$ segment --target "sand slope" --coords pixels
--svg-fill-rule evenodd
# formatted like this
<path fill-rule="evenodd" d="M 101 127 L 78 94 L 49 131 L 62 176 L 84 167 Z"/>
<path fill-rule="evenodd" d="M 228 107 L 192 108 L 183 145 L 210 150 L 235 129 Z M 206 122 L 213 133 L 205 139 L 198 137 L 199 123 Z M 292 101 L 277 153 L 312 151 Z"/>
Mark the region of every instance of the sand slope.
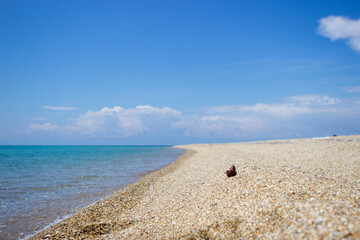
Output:
<path fill-rule="evenodd" d="M 314 238 L 337 239 L 343 238 L 360 239 L 360 136 L 345 136 L 320 139 L 306 139 L 244 143 L 178 146 L 188 150 L 187 154 L 173 164 L 144 178 L 138 182 L 111 196 L 37 235 L 33 239 L 92 238 L 107 239 L 200 238 L 286 239 L 299 238 L 316 239 Z M 233 163 L 236 167 L 239 175 L 227 179 L 225 172 Z"/>

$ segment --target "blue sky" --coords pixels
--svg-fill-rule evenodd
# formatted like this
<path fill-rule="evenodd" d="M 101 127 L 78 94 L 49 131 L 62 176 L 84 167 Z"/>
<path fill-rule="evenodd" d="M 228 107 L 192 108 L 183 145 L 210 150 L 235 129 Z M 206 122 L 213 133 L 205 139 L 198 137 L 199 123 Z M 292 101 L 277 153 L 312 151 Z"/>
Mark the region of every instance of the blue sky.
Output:
<path fill-rule="evenodd" d="M 360 1 L 354 1 L 128 1 L 36 1 L 1 0 L 0 8 L 0 144 L 181 144 L 205 142 L 228 142 L 286 138 L 313 137 L 337 134 L 360 134 Z"/>

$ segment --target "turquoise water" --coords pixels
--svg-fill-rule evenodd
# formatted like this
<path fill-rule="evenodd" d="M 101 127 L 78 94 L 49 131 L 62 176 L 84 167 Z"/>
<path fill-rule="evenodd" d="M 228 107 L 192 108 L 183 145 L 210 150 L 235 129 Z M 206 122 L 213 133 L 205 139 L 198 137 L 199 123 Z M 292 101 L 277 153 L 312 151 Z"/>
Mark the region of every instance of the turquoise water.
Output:
<path fill-rule="evenodd" d="M 0 146 L 0 239 L 13 239 L 24 238 L 56 221 L 72 214 L 84 207 L 101 199 L 128 184 L 135 181 L 139 178 L 139 174 L 159 169 L 175 161 L 178 156 L 185 151 L 165 146 Z"/>

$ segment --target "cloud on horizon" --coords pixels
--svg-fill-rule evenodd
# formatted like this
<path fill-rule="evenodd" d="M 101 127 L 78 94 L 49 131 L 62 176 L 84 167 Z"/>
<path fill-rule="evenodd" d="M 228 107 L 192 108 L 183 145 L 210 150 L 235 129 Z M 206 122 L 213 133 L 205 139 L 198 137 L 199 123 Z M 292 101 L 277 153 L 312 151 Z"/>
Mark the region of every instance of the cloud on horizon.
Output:
<path fill-rule="evenodd" d="M 258 115 L 270 115 L 279 118 L 287 119 L 296 115 L 300 115 L 312 113 L 316 111 L 318 112 L 321 111 L 321 107 L 328 105 L 332 105 L 342 102 L 336 98 L 331 98 L 327 96 L 317 95 L 301 95 L 299 96 L 291 96 L 284 99 L 287 100 L 283 103 L 273 103 L 271 104 L 259 103 L 252 105 L 239 105 L 221 106 L 217 106 L 207 109 L 211 113 L 241 113 L 242 115 L 250 113 Z"/>
<path fill-rule="evenodd" d="M 295 102 L 302 105 L 331 105 L 336 104 L 342 102 L 337 98 L 331 98 L 327 96 L 317 95 L 301 95 L 299 96 L 291 96 L 286 98 L 288 101 Z"/>
<path fill-rule="evenodd" d="M 347 44 L 351 46 L 354 50 L 360 53 L 360 19 L 354 20 L 350 19 L 346 17 L 338 16 L 330 16 L 320 19 L 319 24 L 318 33 L 323 36 L 330 38 L 332 40 L 345 39 L 347 40 Z"/>
<path fill-rule="evenodd" d="M 306 131 L 315 132 L 319 129 L 329 129 L 326 133 L 330 134 L 336 126 L 343 126 L 343 121 L 357 122 L 353 119 L 360 119 L 360 111 L 359 104 L 354 100 L 339 99 L 321 95 L 302 95 L 286 97 L 283 102 L 269 104 L 263 103 L 258 103 L 251 105 L 233 105 L 217 106 L 201 109 L 196 112 L 183 112 L 167 107 L 156 107 L 144 105 L 126 109 L 119 106 L 111 108 L 105 107 L 96 111 L 89 111 L 80 115 L 70 124 L 56 124 L 48 122 L 43 124 L 29 124 L 28 133 L 45 132 L 56 132 L 61 135 L 81 137 L 102 138 L 121 138 L 150 136 L 155 137 L 186 137 L 236 139 L 287 137 L 294 137 Z"/>
<path fill-rule="evenodd" d="M 152 130 L 154 128 L 158 128 L 178 117 L 182 113 L 168 107 L 159 108 L 146 105 L 141 105 L 134 108 L 125 109 L 119 106 L 116 106 L 112 108 L 105 107 L 98 111 L 89 111 L 84 114 L 82 114 L 77 118 L 75 123 L 66 127 L 67 131 L 78 133 L 85 135 L 106 137 L 117 136 L 122 136 L 127 137 L 139 135 Z"/>

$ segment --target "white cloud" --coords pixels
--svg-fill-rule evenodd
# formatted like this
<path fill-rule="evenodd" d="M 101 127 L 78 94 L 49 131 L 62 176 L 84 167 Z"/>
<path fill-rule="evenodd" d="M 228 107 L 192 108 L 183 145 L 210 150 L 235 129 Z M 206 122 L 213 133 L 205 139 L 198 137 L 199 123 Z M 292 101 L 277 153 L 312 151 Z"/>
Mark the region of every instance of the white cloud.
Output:
<path fill-rule="evenodd" d="M 343 87 L 344 90 L 350 93 L 360 93 L 360 86 L 353 86 L 349 87 Z"/>
<path fill-rule="evenodd" d="M 335 104 L 340 103 L 340 100 L 337 98 L 332 98 L 327 96 L 315 95 L 302 95 L 298 96 L 293 96 L 287 97 L 287 100 L 294 102 L 297 102 L 298 104 L 305 105 L 331 105 Z"/>
<path fill-rule="evenodd" d="M 294 127 L 291 123 L 300 117 L 319 112 L 319 106 L 324 107 L 326 110 L 328 106 L 337 102 L 337 100 L 326 96 L 309 95 L 303 96 L 295 96 L 287 98 L 290 102 L 267 104 L 263 103 L 259 103 L 251 105 L 230 105 L 210 107 L 199 116 L 194 116 L 190 118 L 186 116 L 171 125 L 175 127 L 184 129 L 186 135 L 204 137 L 241 137 L 252 138 L 260 136 L 270 132 L 275 129 L 282 129 L 285 125 Z"/>
<path fill-rule="evenodd" d="M 77 118 L 73 119 L 74 123 L 66 125 L 59 126 L 55 124 L 47 123 L 41 125 L 39 124 L 30 124 L 28 128 L 31 131 L 52 131 L 56 129 L 60 132 L 72 135 L 87 135 L 95 137 L 117 137 L 126 136 L 124 137 L 134 136 L 153 131 L 159 131 L 163 128 L 171 125 L 170 122 L 178 119 L 182 112 L 166 107 L 159 108 L 146 105 L 141 105 L 134 108 L 125 109 L 119 106 L 116 106 L 112 108 L 105 107 L 97 111 L 88 111 Z"/>
<path fill-rule="evenodd" d="M 222 115 L 205 115 L 199 118 L 185 118 L 172 124 L 172 127 L 184 129 L 184 134 L 188 136 L 207 137 L 238 137 L 253 136 L 259 132 L 264 126 L 263 120 L 253 117 L 224 116 Z"/>
<path fill-rule="evenodd" d="M 89 111 L 79 116 L 75 125 L 68 127 L 73 131 L 80 132 L 83 134 L 95 135 L 100 134 L 104 136 L 112 135 L 125 136 L 132 136 L 141 134 L 147 131 L 152 127 L 157 126 L 180 115 L 179 111 L 172 109 L 168 107 L 158 108 L 146 105 L 145 106 L 141 105 L 134 108 L 125 109 L 119 106 L 111 108 L 106 107 L 98 111 Z"/>
<path fill-rule="evenodd" d="M 347 43 L 356 51 L 360 52 L 360 19 L 354 20 L 345 17 L 339 16 L 331 16 L 323 18 L 319 21 L 320 25 L 318 30 L 320 34 L 333 40 L 343 39 L 347 39 Z"/>
<path fill-rule="evenodd" d="M 253 105 L 242 105 L 224 106 L 220 106 L 209 108 L 209 112 L 213 113 L 236 114 L 234 113 L 241 114 L 246 114 L 250 113 L 263 115 L 268 114 L 283 118 L 287 118 L 297 114 L 302 114 L 311 112 L 311 109 L 306 106 L 299 105 L 290 103 L 274 104 L 257 103 Z"/>
<path fill-rule="evenodd" d="M 67 136 L 102 138 L 137 137 L 149 137 L 153 138 L 170 137 L 209 137 L 215 139 L 239 139 L 243 138 L 250 139 L 262 137 L 290 137 L 302 132 L 307 128 L 311 134 L 311 123 L 318 128 L 313 131 L 326 126 L 326 122 L 352 119 L 360 119 L 360 112 L 358 99 L 339 99 L 321 95 L 301 95 L 286 97 L 282 103 L 259 103 L 251 105 L 233 105 L 217 106 L 190 112 L 183 112 L 167 107 L 155 107 L 144 105 L 126 109 L 119 106 L 111 108 L 107 107 L 94 111 L 88 111 L 80 115 L 70 124 L 57 125 L 48 122 L 43 124 L 30 124 L 28 128 L 29 132 L 42 131 L 52 131 Z"/>
<path fill-rule="evenodd" d="M 286 103 L 282 104 L 267 104 L 260 103 L 250 106 L 244 106 L 242 109 L 245 111 L 260 113 L 262 113 L 274 115 L 280 117 L 284 117 L 286 118 L 294 115 L 299 114 L 307 113 L 311 111 L 310 109 L 304 106 L 298 106 L 294 104 L 290 104 Z"/>
<path fill-rule="evenodd" d="M 67 111 L 74 110 L 78 109 L 76 107 L 72 107 L 58 106 L 44 106 L 41 108 L 47 109 L 54 110 L 58 110 Z"/>
<path fill-rule="evenodd" d="M 209 108 L 208 111 L 211 113 L 233 114 L 235 113 L 244 115 L 250 113 L 265 115 L 271 115 L 282 118 L 289 118 L 298 115 L 311 113 L 315 111 L 326 111 L 326 108 L 320 109 L 320 107 L 324 107 L 327 105 L 332 105 L 340 103 L 340 99 L 336 98 L 332 98 L 327 96 L 317 95 L 301 95 L 297 96 L 292 96 L 285 98 L 286 102 L 282 103 L 275 103 L 271 104 L 259 103 L 252 105 L 238 105 L 218 106 Z"/>
<path fill-rule="evenodd" d="M 40 124 L 30 124 L 28 128 L 28 131 L 53 131 L 57 129 L 58 129 L 58 125 L 50 123 L 51 122 L 46 122 L 48 123 Z"/>

